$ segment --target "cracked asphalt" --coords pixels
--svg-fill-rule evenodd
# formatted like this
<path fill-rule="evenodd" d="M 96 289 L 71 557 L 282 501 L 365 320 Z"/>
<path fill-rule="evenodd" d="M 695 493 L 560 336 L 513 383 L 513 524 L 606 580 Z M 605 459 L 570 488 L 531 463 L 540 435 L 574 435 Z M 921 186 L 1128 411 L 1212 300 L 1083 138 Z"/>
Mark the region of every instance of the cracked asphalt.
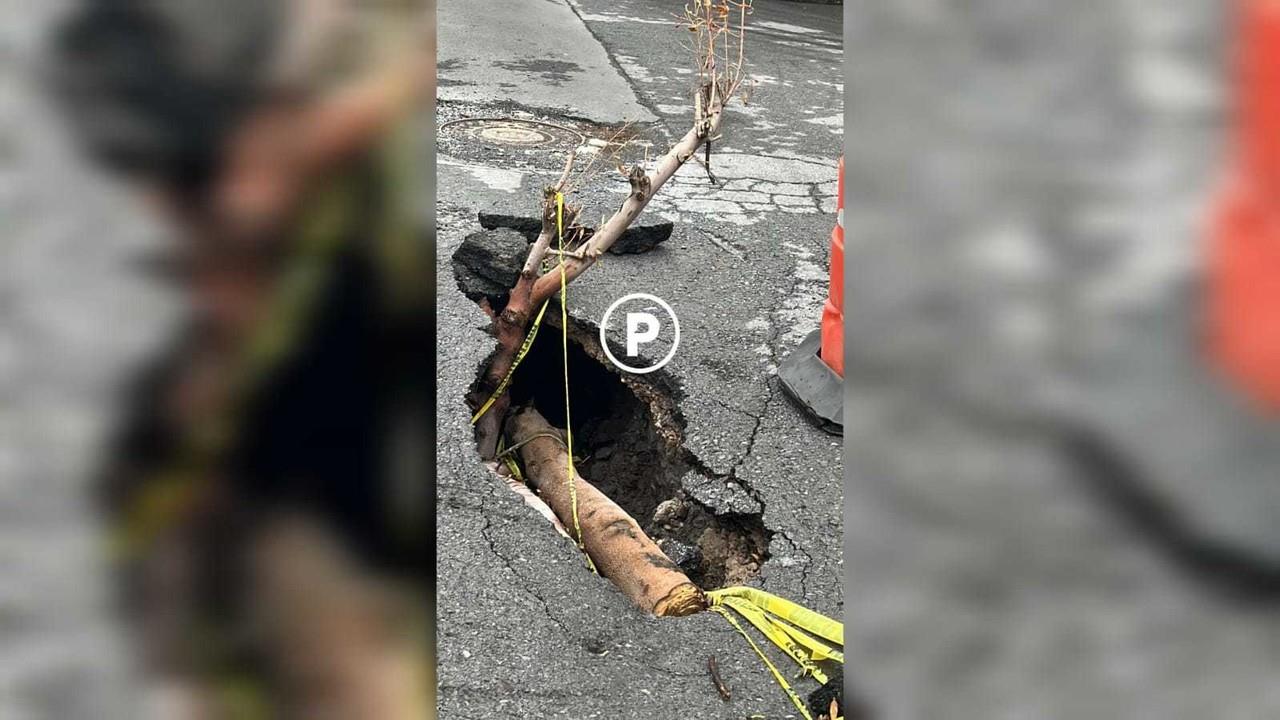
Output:
<path fill-rule="evenodd" d="M 838 618 L 843 612 L 841 445 L 818 430 L 780 393 L 776 366 L 820 320 L 835 202 L 836 160 L 842 149 L 841 7 L 760 2 L 748 42 L 755 84 L 749 104 L 730 111 L 712 157 L 712 169 L 723 185 L 712 189 L 701 166 L 687 166 L 659 193 L 639 222 L 675 221 L 673 237 L 649 254 L 607 257 L 570 287 L 568 308 L 576 319 L 594 325 L 614 298 L 647 291 L 672 303 L 683 329 L 680 350 L 661 374 L 675 392 L 694 469 L 683 481 L 687 491 L 721 508 L 759 510 L 772 536 L 769 559 L 753 583 Z M 698 718 L 794 717 L 795 711 L 743 640 L 717 615 L 658 620 L 642 616 L 606 581 L 590 575 L 576 551 L 480 464 L 462 398 L 492 346 L 483 313 L 456 289 L 449 257 L 465 235 L 478 230 L 477 211 L 535 215 L 541 187 L 558 176 L 557 163 L 538 162 L 519 149 L 503 155 L 443 139 L 438 163 L 439 501 L 438 590 L 439 707 L 442 718 Z M 650 0 L 532 0 L 488 23 L 487 4 L 452 0 L 440 4 L 438 120 L 486 115 L 527 117 L 597 132 L 627 120 L 657 148 L 683 133 L 690 121 L 688 55 L 671 14 L 676 5 Z M 602 173 L 581 196 L 589 217 L 614 210 L 628 186 L 617 174 Z M 709 655 L 714 655 L 734 700 L 722 703 L 706 672 Z M 555 35 L 549 45 L 528 40 Z"/>

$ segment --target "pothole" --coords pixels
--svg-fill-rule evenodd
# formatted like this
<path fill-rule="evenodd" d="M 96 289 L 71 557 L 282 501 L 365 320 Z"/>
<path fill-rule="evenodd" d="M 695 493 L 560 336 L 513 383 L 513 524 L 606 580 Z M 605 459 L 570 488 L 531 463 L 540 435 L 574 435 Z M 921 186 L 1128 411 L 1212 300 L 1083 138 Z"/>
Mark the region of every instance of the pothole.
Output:
<path fill-rule="evenodd" d="M 630 514 L 673 562 L 704 590 L 740 584 L 757 575 L 767 556 L 771 533 L 764 525 L 761 512 L 724 512 L 693 498 L 685 487 L 733 482 L 706 474 L 683 446 L 683 431 L 673 381 L 660 371 L 643 377 L 618 374 L 604 358 L 594 326 L 569 318 L 568 361 L 574 448 L 579 473 Z M 564 370 L 558 307 L 547 311 L 543 327 L 515 373 L 509 390 L 513 407 L 532 404 L 554 427 L 565 427 Z"/>

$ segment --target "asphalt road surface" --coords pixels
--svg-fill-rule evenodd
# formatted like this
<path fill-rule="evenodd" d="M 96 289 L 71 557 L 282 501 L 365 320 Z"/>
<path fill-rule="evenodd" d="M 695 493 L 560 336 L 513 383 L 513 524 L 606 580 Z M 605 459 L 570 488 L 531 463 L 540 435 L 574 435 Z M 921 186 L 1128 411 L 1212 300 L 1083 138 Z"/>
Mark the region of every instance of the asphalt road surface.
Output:
<path fill-rule="evenodd" d="M 674 234 L 661 248 L 642 255 L 608 257 L 570 286 L 568 308 L 575 319 L 594 325 L 612 300 L 632 292 L 651 292 L 672 304 L 683 328 L 679 350 L 662 372 L 678 396 L 686 447 L 707 472 L 696 481 L 704 497 L 729 504 L 746 489 L 772 536 L 768 558 L 754 583 L 832 616 L 841 615 L 841 443 L 813 427 L 780 392 L 776 365 L 820 320 L 835 207 L 836 161 L 842 148 L 841 7 L 761 1 L 747 42 L 755 88 L 747 106 L 733 105 L 711 161 L 721 186 L 712 188 L 700 167 L 688 165 L 655 198 L 639 222 L 674 221 Z M 439 674 L 441 718 L 637 718 L 794 716 L 795 711 L 742 639 L 714 613 L 671 621 L 645 618 L 607 582 L 589 574 L 574 550 L 481 465 L 473 447 L 463 396 L 492 346 L 481 311 L 456 289 L 449 257 L 466 234 L 478 230 L 477 211 L 536 216 L 542 186 L 557 177 L 564 154 L 495 150 L 448 136 L 442 132 L 438 162 L 440 383 L 439 388 Z M 439 5 L 440 122 L 473 117 L 522 117 L 566 125 L 593 136 L 628 121 L 657 148 L 686 131 L 691 119 L 689 55 L 673 16 L 680 5 L 658 1 L 530 0 L 519 5 L 452 0 Z M 627 183 L 615 173 L 602 173 L 584 196 L 590 218 L 614 210 Z M 722 703 L 705 670 L 708 655 L 715 655 L 734 700 Z"/>

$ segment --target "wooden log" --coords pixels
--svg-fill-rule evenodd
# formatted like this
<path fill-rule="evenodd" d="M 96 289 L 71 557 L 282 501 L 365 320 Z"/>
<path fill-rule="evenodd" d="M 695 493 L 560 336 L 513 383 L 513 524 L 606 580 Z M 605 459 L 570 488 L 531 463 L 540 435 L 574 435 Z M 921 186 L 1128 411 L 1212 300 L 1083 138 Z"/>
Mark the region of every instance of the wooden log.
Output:
<path fill-rule="evenodd" d="M 574 477 L 582 542 L 600 574 L 609 579 L 641 609 L 657 616 L 683 616 L 705 610 L 706 600 L 701 590 L 671 562 L 628 513 L 575 472 Z M 507 425 L 509 447 L 517 447 L 526 477 L 573 536 L 574 526 L 567 451 L 559 430 L 551 426 L 535 409 L 523 408 L 513 413 Z"/>

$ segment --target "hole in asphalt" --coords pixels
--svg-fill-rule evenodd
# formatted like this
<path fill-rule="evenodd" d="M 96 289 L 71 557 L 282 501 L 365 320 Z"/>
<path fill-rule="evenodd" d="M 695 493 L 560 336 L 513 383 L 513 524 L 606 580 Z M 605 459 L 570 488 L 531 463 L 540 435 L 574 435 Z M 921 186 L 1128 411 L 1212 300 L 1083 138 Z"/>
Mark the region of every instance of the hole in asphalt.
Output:
<path fill-rule="evenodd" d="M 687 474 L 700 472 L 685 447 L 673 381 L 661 371 L 644 376 L 623 375 L 609 364 L 600 347 L 597 328 L 570 317 L 568 359 L 575 454 L 579 473 L 629 513 L 691 580 L 705 590 L 740 584 L 756 575 L 766 558 L 770 535 L 759 513 L 717 513 L 687 495 L 680 482 Z M 510 391 L 513 406 L 531 404 L 555 427 L 565 427 L 562 338 L 559 308 L 553 299 L 538 336 L 513 376 Z M 476 377 L 483 377 L 483 364 Z"/>

